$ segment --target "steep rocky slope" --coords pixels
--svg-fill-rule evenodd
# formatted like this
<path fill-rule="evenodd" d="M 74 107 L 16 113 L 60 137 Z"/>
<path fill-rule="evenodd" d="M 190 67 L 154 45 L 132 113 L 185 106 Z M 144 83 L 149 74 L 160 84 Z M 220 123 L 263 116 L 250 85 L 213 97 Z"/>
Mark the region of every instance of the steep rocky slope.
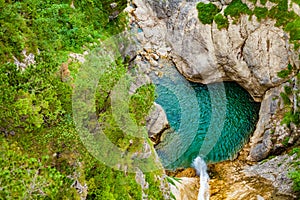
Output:
<path fill-rule="evenodd" d="M 268 161 L 269 165 L 257 164 L 253 163 L 264 159 L 271 155 L 279 155 L 298 142 L 300 131 L 295 122 L 295 116 L 290 116 L 286 113 L 296 113 L 298 109 L 298 94 L 299 82 L 296 75 L 299 68 L 299 52 L 289 40 L 291 35 L 276 25 L 276 19 L 259 19 L 254 15 L 242 15 L 237 19 L 228 17 L 229 23 L 228 28 L 219 30 L 216 23 L 208 24 L 203 24 L 199 21 L 196 6 L 199 1 L 157 1 L 133 0 L 130 11 L 130 24 L 138 30 L 137 38 L 142 48 L 138 51 L 136 62 L 149 70 L 156 70 L 156 75 L 160 73 L 159 68 L 163 67 L 160 61 L 165 60 L 177 67 L 180 73 L 189 80 L 205 84 L 223 81 L 235 81 L 247 90 L 255 100 L 261 102 L 260 117 L 255 131 L 248 144 L 239 158 L 243 166 L 237 173 L 236 183 L 243 183 L 245 175 L 253 178 L 243 186 L 249 188 L 255 179 L 264 181 L 256 182 L 268 187 L 269 195 L 262 195 L 267 198 L 275 197 L 280 189 L 280 184 L 289 179 L 286 172 L 283 179 L 269 179 L 265 176 L 252 171 L 261 166 L 271 170 L 277 160 Z M 223 14 L 225 9 L 232 1 L 213 1 Z M 289 8 L 299 15 L 299 5 L 290 1 Z M 294 198 L 291 189 L 291 181 L 288 181 L 287 188 L 281 194 L 291 194 L 290 198 Z M 251 1 L 243 1 L 251 10 L 257 5 L 261 6 L 260 1 L 255 4 Z M 269 10 L 277 4 L 267 1 L 265 5 Z M 227 191 L 227 196 L 233 195 L 234 186 Z M 284 77 L 280 75 L 283 71 L 288 72 Z M 259 195 L 261 191 L 257 189 L 255 194 Z M 272 185 L 270 181 L 274 181 L 277 183 Z M 260 198 L 254 194 L 253 198 Z M 222 168 L 215 167 L 217 171 Z M 256 177 L 263 177 L 262 179 Z"/>

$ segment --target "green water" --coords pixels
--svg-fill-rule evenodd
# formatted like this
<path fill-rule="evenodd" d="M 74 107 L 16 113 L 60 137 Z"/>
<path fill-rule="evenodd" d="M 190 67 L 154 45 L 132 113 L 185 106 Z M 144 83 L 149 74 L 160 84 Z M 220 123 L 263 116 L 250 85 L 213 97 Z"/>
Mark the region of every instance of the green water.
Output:
<path fill-rule="evenodd" d="M 260 104 L 255 102 L 247 92 L 237 84 L 232 82 L 218 83 L 207 85 L 198 84 L 186 81 L 176 70 L 171 70 L 172 72 L 160 78 L 155 78 L 157 97 L 156 102 L 163 107 L 167 115 L 172 130 L 166 136 L 160 144 L 156 146 L 156 150 L 166 169 L 174 169 L 180 167 L 187 167 L 191 166 L 192 160 L 199 155 L 204 158 L 207 162 L 213 163 L 233 158 L 249 138 L 255 127 L 257 121 Z"/>

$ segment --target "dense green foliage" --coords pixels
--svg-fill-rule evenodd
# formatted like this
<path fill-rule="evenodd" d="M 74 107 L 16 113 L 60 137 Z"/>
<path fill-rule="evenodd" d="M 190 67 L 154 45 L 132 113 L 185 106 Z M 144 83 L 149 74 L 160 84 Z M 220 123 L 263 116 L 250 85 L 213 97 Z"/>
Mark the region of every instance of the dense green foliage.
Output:
<path fill-rule="evenodd" d="M 217 14 L 214 18 L 215 23 L 216 21 L 217 27 L 219 30 L 223 28 L 226 28 L 227 29 L 229 25 L 228 19 L 221 14 Z"/>
<path fill-rule="evenodd" d="M 268 0 L 260 0 L 260 3 L 263 5 L 265 5 L 267 1 Z"/>
<path fill-rule="evenodd" d="M 293 190 L 299 194 L 300 190 L 300 168 L 299 170 L 300 162 L 298 161 L 297 161 L 293 163 L 294 170 L 293 170 L 288 173 L 289 179 L 290 177 L 293 181 Z M 299 159 L 300 155 L 300 147 L 296 147 L 292 149 L 289 153 L 290 156 L 291 154 L 291 156 L 295 154 L 296 154 L 296 158 Z"/>
<path fill-rule="evenodd" d="M 101 41 L 123 30 L 126 25 L 125 14 L 121 12 L 127 4 L 127 0 L 104 0 L 100 1 L 90 0 L 75 1 L 67 0 L 62 1 L 54 0 L 45 1 L 29 0 L 20 1 L 0 0 L 0 88 L 1 92 L 0 101 L 1 114 L 0 127 L 0 199 L 79 199 L 83 197 L 90 199 L 140 199 L 142 193 L 140 185 L 135 181 L 135 175 L 115 170 L 103 164 L 89 154 L 81 142 L 72 118 L 72 94 L 77 72 L 80 70 L 81 64 L 67 57 L 70 52 L 81 52 L 92 49 Z M 111 90 L 120 77 L 128 72 L 128 67 L 123 58 L 117 58 L 116 64 L 102 76 L 96 95 L 97 120 L 102 124 L 104 132 L 116 145 L 122 149 L 128 148 L 128 140 L 133 139 L 136 145 L 140 140 L 127 136 L 117 125 L 112 117 L 109 96 Z M 130 109 L 133 119 L 139 124 L 144 125 L 146 116 L 154 100 L 154 85 L 147 85 L 138 89 L 136 93 L 131 97 Z M 22 50 L 26 50 L 26 54 L 33 53 L 35 57 L 35 64 L 29 65 L 23 70 L 19 69 L 13 62 L 15 57 L 21 62 L 25 59 Z M 151 178 L 148 183 L 152 185 L 148 192 L 149 199 L 162 199 L 162 194 L 157 191 L 159 182 Z M 79 182 L 83 189 L 80 194 L 72 185 Z M 135 145 L 133 151 L 141 146 Z M 115 6 L 109 6 L 115 2 Z"/>
<path fill-rule="evenodd" d="M 287 69 L 285 69 L 277 73 L 277 75 L 279 78 L 283 78 L 284 79 L 288 77 L 292 72 L 293 68 L 291 64 L 290 63 L 287 67 Z"/>
<path fill-rule="evenodd" d="M 293 190 L 296 192 L 300 192 L 300 170 L 297 170 L 289 173 L 289 177 L 293 180 Z"/>
<path fill-rule="evenodd" d="M 65 51 L 63 50 L 79 51 L 86 42 L 97 42 L 97 39 L 103 37 L 103 30 L 112 33 L 122 29 L 122 23 L 116 23 L 122 18 L 119 18 L 113 21 L 109 21 L 109 16 L 115 11 L 107 7 L 114 1 L 109 0 L 105 1 L 74 1 L 73 9 L 70 5 L 72 1 L 70 0 L 61 1 L 53 0 L 45 2 L 34 0 L 26 0 L 24 1 L 17 1 L 14 3 L 8 3 L 4 1 L 0 1 L 0 33 L 1 37 L 0 44 L 0 53 L 1 63 L 11 59 L 12 56 L 21 57 L 21 51 L 26 48 L 28 52 L 44 51 Z M 123 9 L 126 5 L 126 1 L 119 1 L 118 3 Z"/>
<path fill-rule="evenodd" d="M 33 199 L 37 199 L 42 198 L 46 196 L 52 199 L 60 198 L 61 199 L 71 196 L 76 197 L 76 193 L 75 189 L 71 188 L 66 189 L 63 185 L 71 185 L 71 180 L 66 177 L 63 173 L 59 172 L 56 168 L 52 168 L 49 164 L 50 163 L 46 164 L 50 157 L 46 156 L 43 156 L 39 158 L 31 157 L 31 155 L 26 153 L 21 149 L 17 146 L 19 145 L 15 142 L 10 144 L 0 135 L 0 140 L 1 144 L 0 149 L 0 182 L 2 187 L 0 191 L 0 199 L 24 199 L 29 197 Z"/>
<path fill-rule="evenodd" d="M 283 92 L 281 92 L 280 95 L 283 100 L 284 104 L 287 105 L 291 105 L 291 102 L 287 94 Z"/>
<path fill-rule="evenodd" d="M 202 2 L 201 2 L 197 4 L 198 13 L 198 17 L 200 21 L 204 24 L 210 24 L 212 23 L 215 16 L 220 10 L 217 7 L 217 6 L 211 3 L 206 4 Z"/>
<path fill-rule="evenodd" d="M 268 9 L 264 7 L 255 7 L 254 11 L 253 12 L 257 18 L 259 22 L 262 18 L 263 19 L 266 18 L 268 14 Z"/>
<path fill-rule="evenodd" d="M 226 8 L 224 11 L 224 15 L 226 16 L 230 16 L 234 18 L 236 18 L 240 17 L 241 14 L 246 14 L 251 15 L 252 13 L 252 11 L 248 8 L 249 7 L 240 0 L 233 0 Z"/>
<path fill-rule="evenodd" d="M 51 54 L 41 53 L 36 60 L 38 64 L 35 66 L 29 66 L 26 71 L 23 72 L 17 69 L 15 65 L 11 64 L 3 64 L 0 70 L 0 86 L 2 93 L 1 99 L 2 116 L 0 120 L 0 127 L 3 131 L 8 132 L 23 133 L 40 130 L 40 129 L 56 125 L 64 114 L 71 111 L 70 105 L 65 100 L 71 98 L 71 86 L 61 81 L 60 77 L 55 74 L 58 64 L 51 56 Z"/>

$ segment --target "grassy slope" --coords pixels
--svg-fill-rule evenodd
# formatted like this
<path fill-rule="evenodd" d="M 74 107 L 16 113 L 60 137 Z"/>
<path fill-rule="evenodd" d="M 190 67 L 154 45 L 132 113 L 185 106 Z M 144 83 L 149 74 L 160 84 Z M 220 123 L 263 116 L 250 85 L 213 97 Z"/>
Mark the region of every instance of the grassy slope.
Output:
<path fill-rule="evenodd" d="M 117 18 L 109 21 L 109 16 L 124 9 L 127 2 L 123 0 L 114 1 L 110 0 L 101 1 L 91 0 L 74 1 L 74 7 L 69 6 L 73 3 L 69 0 L 60 1 L 56 0 L 43 1 L 35 0 L 14 1 L 8 0 L 0 0 L 0 89 L 2 94 L 0 98 L 0 106 L 2 114 L 0 121 L 0 199 L 23 199 L 24 197 L 32 199 L 79 199 L 81 195 L 91 199 L 141 199 L 141 188 L 135 181 L 135 174 L 129 174 L 111 169 L 92 157 L 86 150 L 81 142 L 72 119 L 72 108 L 71 95 L 76 73 L 80 68 L 80 64 L 73 61 L 67 61 L 69 52 L 80 52 L 93 48 L 90 44 L 97 45 L 102 40 L 123 30 L 126 21 L 125 15 L 121 13 Z M 111 86 L 103 85 L 107 91 L 98 90 L 97 98 L 99 115 L 106 116 L 106 124 L 104 128 L 108 137 L 117 138 L 116 143 L 121 146 L 128 140 L 127 136 L 118 129 L 110 129 L 114 124 L 109 110 L 104 93 L 108 94 L 114 83 L 114 78 L 126 73 L 127 66 L 121 59 L 115 64 L 119 70 L 110 71 L 103 83 L 112 82 Z M 132 97 L 132 105 L 139 104 L 139 110 L 131 106 L 134 119 L 139 123 L 147 113 L 154 97 L 153 86 L 149 85 L 150 93 L 142 89 L 136 94 L 139 98 Z M 36 57 L 36 66 L 30 66 L 22 73 L 13 63 L 13 56 L 20 60 L 25 59 L 21 52 L 25 49 L 28 53 L 34 53 Z M 148 192 L 151 199 L 162 199 L 162 194 L 157 189 L 158 182 L 151 177 L 149 184 L 153 185 Z M 77 179 L 82 185 L 87 184 L 88 190 L 80 194 L 71 186 Z M 112 2 L 118 3 L 116 8 L 109 7 Z M 152 177 L 153 173 L 148 175 Z"/>

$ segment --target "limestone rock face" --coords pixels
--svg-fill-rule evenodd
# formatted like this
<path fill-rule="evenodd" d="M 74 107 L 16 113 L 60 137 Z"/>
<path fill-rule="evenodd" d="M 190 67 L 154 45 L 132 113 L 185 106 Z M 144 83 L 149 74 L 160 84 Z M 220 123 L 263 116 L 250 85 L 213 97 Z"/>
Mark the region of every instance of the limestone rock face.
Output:
<path fill-rule="evenodd" d="M 158 143 L 160 140 L 160 136 L 169 126 L 168 122 L 167 117 L 163 109 L 159 104 L 155 103 L 154 104 L 152 110 L 150 114 L 147 119 L 147 125 L 146 125 L 148 132 L 148 136 L 155 142 L 153 143 Z"/>
<path fill-rule="evenodd" d="M 286 147 L 291 145 L 295 143 L 300 137 L 300 131 L 298 127 L 291 123 L 289 127 L 284 123 L 282 121 L 284 117 L 283 115 L 287 112 L 286 109 L 289 108 L 293 112 L 297 111 L 297 105 L 299 104 L 297 101 L 297 94 L 286 95 L 288 96 L 291 105 L 285 105 L 283 100 L 280 94 L 285 92 L 284 88 L 287 87 L 293 90 L 297 88 L 298 81 L 294 79 L 290 83 L 288 82 L 267 91 L 262 102 L 259 114 L 259 120 L 256 126 L 256 130 L 250 140 L 250 151 L 249 155 L 247 159 L 251 161 L 259 161 L 266 158 L 269 154 L 280 154 Z"/>
<path fill-rule="evenodd" d="M 240 20 L 235 24 L 231 23 L 227 29 L 218 30 L 216 24 L 208 25 L 204 25 L 198 21 L 198 13 L 196 7 L 196 2 L 178 1 L 173 0 L 159 1 L 133 0 L 133 4 L 137 7 L 132 11 L 132 17 L 131 22 L 136 23 L 140 30 L 138 34 L 138 39 L 142 46 L 149 52 L 153 52 L 160 57 L 166 57 L 171 59 L 181 73 L 188 79 L 195 82 L 208 83 L 224 81 L 236 81 L 248 91 L 257 101 L 261 101 L 264 94 L 268 89 L 279 85 L 284 81 L 277 76 L 278 72 L 286 68 L 289 63 L 297 66 L 299 65 L 292 47 L 288 44 L 288 35 L 281 29 L 274 26 L 275 22 L 269 19 L 258 22 L 254 15 L 250 21 L 248 16 L 242 16 Z M 231 1 L 221 1 L 219 4 L 223 9 Z"/>
<path fill-rule="evenodd" d="M 290 195 L 293 194 L 292 187 L 293 183 L 291 179 L 289 178 L 288 177 L 288 172 L 293 170 L 293 167 L 292 162 L 296 162 L 297 161 L 296 156 L 297 158 L 296 154 L 292 156 L 285 155 L 281 156 L 278 156 L 266 162 L 251 166 L 245 168 L 243 171 L 248 177 L 258 176 L 266 179 L 269 180 L 278 191 L 278 194 L 286 195 Z"/>

